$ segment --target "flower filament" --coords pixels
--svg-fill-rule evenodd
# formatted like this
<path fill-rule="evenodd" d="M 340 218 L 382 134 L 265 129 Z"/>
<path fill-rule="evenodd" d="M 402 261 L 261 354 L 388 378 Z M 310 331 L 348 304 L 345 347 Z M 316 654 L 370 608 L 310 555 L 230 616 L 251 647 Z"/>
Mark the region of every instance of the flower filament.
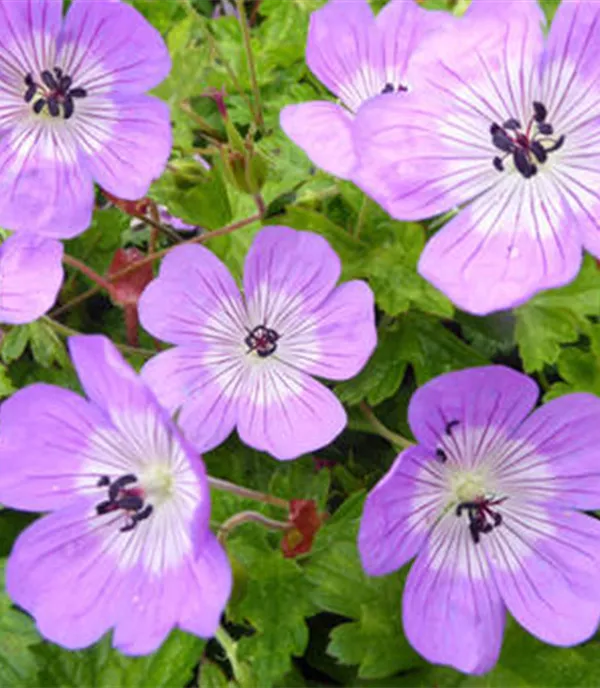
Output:
<path fill-rule="evenodd" d="M 515 118 L 510 118 L 501 125 L 495 122 L 489 127 L 493 145 L 505 155 L 495 156 L 492 161 L 494 168 L 500 172 L 504 171 L 504 161 L 508 156 L 512 156 L 515 168 L 526 180 L 532 177 L 538 172 L 538 165 L 546 162 L 549 154 L 558 150 L 563 146 L 565 139 L 564 134 L 557 138 L 552 138 L 554 131 L 553 127 L 547 120 L 547 109 L 543 103 L 537 101 L 533 103 L 533 114 L 524 131 L 520 122 Z"/>
<path fill-rule="evenodd" d="M 41 84 L 34 81 L 33 74 L 29 73 L 23 78 L 26 88 L 24 99 L 27 104 L 33 102 L 32 109 L 35 114 L 41 114 L 45 107 L 53 118 L 61 116 L 61 108 L 64 119 L 70 119 L 74 112 L 76 99 L 87 97 L 87 92 L 84 88 L 72 87 L 72 78 L 64 73 L 60 67 L 54 67 L 53 71 L 45 70 L 41 72 Z"/>
<path fill-rule="evenodd" d="M 474 544 L 479 544 L 481 534 L 486 534 L 491 532 L 495 528 L 501 525 L 503 520 L 502 514 L 491 507 L 501 505 L 507 498 L 493 499 L 480 496 L 470 501 L 463 501 L 458 504 L 456 508 L 456 516 L 460 518 L 465 510 L 468 516 L 470 534 Z"/>

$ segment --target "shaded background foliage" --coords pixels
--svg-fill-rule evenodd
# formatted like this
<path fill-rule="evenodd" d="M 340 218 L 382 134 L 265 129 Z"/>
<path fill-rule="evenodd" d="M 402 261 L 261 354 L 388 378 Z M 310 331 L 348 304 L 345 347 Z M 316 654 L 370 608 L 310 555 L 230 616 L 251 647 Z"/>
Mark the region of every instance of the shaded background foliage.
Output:
<path fill-rule="evenodd" d="M 185 221 L 212 231 L 256 214 L 257 201 L 266 208 L 262 220 L 206 243 L 238 277 L 251 239 L 262 224 L 282 224 L 319 233 L 328 240 L 343 260 L 343 279 L 366 278 L 376 294 L 379 340 L 375 354 L 359 376 L 333 388 L 349 410 L 350 426 L 335 443 L 313 456 L 286 465 L 244 446 L 234 437 L 204 457 L 211 474 L 288 499 L 313 499 L 326 517 L 310 552 L 291 559 L 282 557 L 281 536 L 249 523 L 231 533 L 227 543 L 237 581 L 225 622 L 228 634 L 207 642 L 176 631 L 155 655 L 128 659 L 110 648 L 109 637 L 86 651 L 69 652 L 40 639 L 31 620 L 0 594 L 0 684 L 8 686 L 200 686 L 204 688 L 272 686 L 596 686 L 600 681 L 600 650 L 597 637 L 579 648 L 559 649 L 543 645 L 510 622 L 498 667 L 484 677 L 466 677 L 453 670 L 428 665 L 411 649 L 403 635 L 400 609 L 405 570 L 383 578 L 367 578 L 360 567 L 355 541 L 364 495 L 389 467 L 395 455 L 393 432 L 411 435 L 406 423 L 407 402 L 416 387 L 443 372 L 499 361 L 535 376 L 546 399 L 583 389 L 600 395 L 600 272 L 588 256 L 577 279 L 567 287 L 542 294 L 516 310 L 480 319 L 455 310 L 451 302 L 417 275 L 416 263 L 428 235 L 442 224 L 439 219 L 425 224 L 396 222 L 352 185 L 315 170 L 305 155 L 286 138 L 278 125 L 279 111 L 286 104 L 329 97 L 305 65 L 304 52 L 309 16 L 324 0 L 247 0 L 244 8 L 251 20 L 251 42 L 260 99 L 256 100 L 240 25 L 235 15 L 212 18 L 217 0 L 133 0 L 133 4 L 164 34 L 173 59 L 172 74 L 155 92 L 171 105 L 174 134 L 173 162 L 148 195 Z M 58 306 L 51 318 L 5 331 L 0 344 L 0 398 L 32 382 L 41 380 L 76 389 L 78 384 L 65 352 L 63 338 L 70 330 L 105 333 L 122 345 L 128 340 L 121 308 L 100 291 L 80 303 L 71 302 L 93 285 L 78 272 L 69 270 Z M 150 227 L 133 228 L 131 218 L 114 206 L 97 210 L 90 230 L 66 243 L 66 251 L 105 275 L 117 249 L 131 245 L 149 251 Z M 0 556 L 7 557 L 15 537 L 33 518 L 5 509 L 0 510 Z M 212 520 L 215 527 L 237 512 L 257 505 L 230 494 L 214 493 Z M 139 346 L 125 352 L 137 368 L 154 352 L 154 341 L 142 331 Z M 426 7 L 460 11 L 467 2 L 427 0 Z M 224 121 L 210 89 L 222 91 L 230 122 Z M 364 414 L 370 407 L 389 432 L 373 425 Z M 200 154 L 212 164 L 209 171 L 191 157 Z M 547 0 L 543 4 L 550 19 L 558 2 Z M 281 517 L 274 507 L 263 506 L 264 515 Z"/>

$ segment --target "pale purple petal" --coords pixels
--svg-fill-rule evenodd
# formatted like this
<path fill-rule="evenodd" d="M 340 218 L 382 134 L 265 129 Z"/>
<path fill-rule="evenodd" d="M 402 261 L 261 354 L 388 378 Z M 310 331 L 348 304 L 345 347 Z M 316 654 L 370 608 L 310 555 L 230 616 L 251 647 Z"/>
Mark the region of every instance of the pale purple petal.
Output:
<path fill-rule="evenodd" d="M 465 673 L 481 674 L 490 670 L 496 662 L 500 652 L 505 619 L 505 608 L 491 576 L 489 565 L 481 549 L 472 545 L 468 529 L 451 512 L 438 523 L 426 548 L 417 558 L 408 575 L 403 598 L 402 612 L 405 632 L 410 644 L 431 663 L 449 665 Z"/>
<path fill-rule="evenodd" d="M 63 247 L 59 242 L 28 235 L 16 235 L 8 238 L 0 247 L 0 322 L 11 324 L 21 324 L 31 322 L 40 317 L 51 308 L 55 301 L 62 283 L 64 272 L 62 266 Z"/>
<path fill-rule="evenodd" d="M 535 411 L 512 435 L 518 444 L 506 455 L 498 468 L 502 471 L 501 484 L 503 492 L 517 491 L 535 501 L 585 510 L 600 509 L 600 464 L 599 459 L 600 437 L 600 398 L 590 394 L 579 393 L 567 395 L 551 401 Z"/>
<path fill-rule="evenodd" d="M 339 258 L 324 238 L 311 232 L 303 232 L 280 226 L 270 226 L 264 228 L 256 237 L 246 257 L 244 275 L 244 291 L 251 322 L 266 323 L 275 330 L 283 333 L 287 320 L 296 318 L 300 311 L 306 313 L 315 310 L 332 292 L 340 275 L 341 267 Z"/>
<path fill-rule="evenodd" d="M 0 225 L 15 231 L 25 231 L 48 237 L 70 238 L 84 231 L 91 223 L 93 204 L 93 186 L 91 177 L 74 140 L 70 135 L 55 136 L 52 128 L 44 121 L 32 122 L 28 118 L 0 139 Z"/>
<path fill-rule="evenodd" d="M 125 2 L 74 0 L 68 12 L 58 42 L 58 62 L 77 86 L 85 88 L 89 93 L 142 93 L 156 86 L 168 75 L 171 65 L 169 54 L 161 35 L 139 12 Z"/>
<path fill-rule="evenodd" d="M 62 17 L 62 0 L 0 0 L 0 18 L 2 49 L 0 57 L 0 72 L 10 77 L 19 78 L 22 85 L 25 74 L 47 68 L 48 63 L 54 60 L 56 41 L 60 29 Z"/>
<path fill-rule="evenodd" d="M 479 315 L 514 307 L 523 303 L 540 290 L 562 286 L 573 280 L 580 267 L 582 256 L 581 242 L 573 215 L 566 210 L 562 194 L 553 184 L 544 179 L 534 180 L 527 184 L 519 174 L 512 177 L 506 176 L 491 190 L 464 209 L 429 241 L 422 254 L 418 267 L 420 274 L 448 296 L 461 309 Z"/>
<path fill-rule="evenodd" d="M 228 343 L 238 335 L 241 346 L 245 335 L 243 304 L 238 287 L 224 264 L 208 249 L 198 246 L 183 246 L 174 248 L 162 262 L 159 275 L 146 289 L 140 298 L 139 309 L 141 324 L 153 335 L 171 343 L 201 346 L 205 340 L 217 344 L 224 342 Z"/>
<path fill-rule="evenodd" d="M 179 567 L 169 570 L 160 578 L 150 576 L 141 568 L 130 572 L 127 592 L 133 603 L 117 622 L 113 638 L 114 646 L 126 655 L 142 655 L 155 651 L 164 641 L 173 627 L 178 626 L 184 630 L 206 638 L 213 636 L 219 627 L 220 619 L 231 591 L 232 581 L 231 569 L 225 551 L 212 534 L 203 531 L 198 556 L 186 558 Z"/>
<path fill-rule="evenodd" d="M 237 415 L 237 398 L 242 374 L 240 362 L 222 356 L 221 361 L 201 347 L 197 345 L 193 347 L 177 347 L 156 356 L 145 365 L 142 372 L 143 377 L 156 394 L 160 402 L 172 413 L 180 409 L 178 423 L 187 438 L 199 452 L 209 451 L 223 442 L 231 433 L 235 426 Z"/>
<path fill-rule="evenodd" d="M 530 632 L 545 642 L 557 645 L 568 646 L 583 642 L 594 634 L 600 620 L 600 591 L 598 539 L 600 535 L 600 522 L 593 518 L 571 511 L 560 511 L 555 508 L 540 509 L 529 505 L 512 505 L 507 501 L 505 521 L 493 538 L 484 538 L 483 545 L 490 560 L 494 562 L 494 577 L 503 600 L 516 620 Z"/>
<path fill-rule="evenodd" d="M 291 365 L 311 374 L 334 380 L 343 380 L 353 377 L 362 369 L 373 352 L 377 342 L 374 296 L 366 282 L 352 281 L 335 288 L 333 292 L 310 317 L 300 317 L 285 330 L 277 350 L 277 357 Z"/>
<path fill-rule="evenodd" d="M 97 472 L 87 475 L 83 467 L 87 454 L 91 449 L 91 437 L 94 432 L 108 426 L 107 418 L 87 401 L 73 392 L 44 384 L 34 384 L 17 392 L 0 406 L 0 432 L 6 442 L 0 448 L 0 502 L 6 506 L 31 511 L 45 511 L 62 507 L 83 495 L 105 495 L 106 489 L 97 489 L 97 483 L 101 476 L 110 470 L 110 462 Z"/>
<path fill-rule="evenodd" d="M 401 453 L 385 476 L 368 495 L 361 520 L 358 538 L 358 546 L 364 570 L 370 575 L 385 575 L 400 568 L 416 555 L 423 546 L 444 505 L 442 494 L 443 486 L 436 463 L 432 461 L 431 454 L 418 447 L 413 447 Z"/>
<path fill-rule="evenodd" d="M 239 399 L 238 433 L 243 442 L 259 450 L 268 452 L 280 460 L 289 460 L 330 444 L 344 429 L 347 419 L 343 406 L 332 392 L 309 376 L 276 361 L 247 371 L 243 392 Z"/>
<path fill-rule="evenodd" d="M 91 501 L 83 498 L 69 506 L 37 521 L 20 534 L 9 557 L 6 573 L 6 590 L 12 600 L 35 617 L 39 632 L 47 639 L 70 649 L 79 649 L 94 643 L 107 632 L 126 608 L 120 605 L 120 594 L 124 576 L 119 570 L 114 552 L 107 548 L 101 529 L 95 530 L 91 524 L 93 509 Z"/>
<path fill-rule="evenodd" d="M 172 140 L 171 136 L 169 108 L 165 103 L 151 96 L 143 95 L 115 95 L 86 98 L 78 102 L 76 111 L 77 125 L 75 134 L 85 156 L 86 164 L 96 182 L 103 188 L 121 198 L 137 200 L 146 194 L 151 183 L 162 174 L 170 154 Z"/>
<path fill-rule="evenodd" d="M 343 179 L 349 179 L 356 162 L 351 131 L 352 119 L 351 114 L 335 103 L 320 101 L 286 106 L 280 113 L 281 127 L 290 139 L 303 149 L 313 163 L 325 171 Z"/>
<path fill-rule="evenodd" d="M 383 62 L 386 82 L 394 86 L 395 90 L 400 86 L 410 89 L 416 88 L 425 83 L 427 65 L 437 59 L 438 31 L 458 30 L 459 20 L 447 11 L 430 11 L 423 8 L 414 0 L 390 0 L 376 16 L 376 23 L 379 30 L 383 54 Z M 434 44 L 428 44 L 431 39 Z"/>
<path fill-rule="evenodd" d="M 352 130 L 359 162 L 352 180 L 395 217 L 404 220 L 425 218 L 447 211 L 491 187 L 497 180 L 497 174 L 492 165 L 493 149 L 488 143 L 490 126 L 480 122 L 472 130 L 469 123 L 469 136 L 457 135 L 449 130 L 441 113 L 450 107 L 447 95 L 421 90 L 395 97 L 384 95 L 372 99 L 359 110 Z"/>
<path fill-rule="evenodd" d="M 409 404 L 408 417 L 411 430 L 419 442 L 433 452 L 439 445 L 440 439 L 447 435 L 447 425 L 453 421 L 459 421 L 450 431 L 451 436 L 467 439 L 470 428 L 490 429 L 486 441 L 493 442 L 499 429 L 505 437 L 523 421 L 535 406 L 539 393 L 538 387 L 533 380 L 521 373 L 502 366 L 490 366 L 447 373 L 430 381 L 416 391 Z M 482 440 L 480 449 L 486 445 Z"/>
<path fill-rule="evenodd" d="M 364 100 L 380 92 L 385 87 L 381 47 L 377 45 L 378 35 L 373 14 L 367 0 L 354 0 L 350 3 L 343 0 L 330 0 L 323 8 L 312 13 L 310 21 L 306 52 L 306 61 L 313 73 L 337 96 L 352 110 L 356 110 Z"/>

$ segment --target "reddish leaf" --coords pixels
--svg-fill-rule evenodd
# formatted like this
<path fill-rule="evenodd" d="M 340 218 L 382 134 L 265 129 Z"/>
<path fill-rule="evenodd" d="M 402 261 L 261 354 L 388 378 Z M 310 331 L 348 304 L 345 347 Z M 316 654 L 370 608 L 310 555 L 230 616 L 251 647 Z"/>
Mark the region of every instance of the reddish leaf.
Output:
<path fill-rule="evenodd" d="M 154 277 L 151 262 L 146 262 L 122 277 L 110 281 L 112 286 L 111 293 L 112 298 L 115 303 L 122 306 L 131 305 L 136 305 L 141 294 L 145 288 Z M 107 273 L 108 278 L 132 266 L 146 258 L 146 255 L 134 247 L 125 249 L 121 248 L 116 251 Z"/>
<path fill-rule="evenodd" d="M 287 531 L 283 537 L 281 544 L 283 553 L 286 558 L 292 558 L 296 556 L 310 551 L 316 534 L 322 523 L 322 518 L 319 516 L 316 503 L 312 500 L 290 500 L 290 508 L 289 521 L 294 527 Z"/>

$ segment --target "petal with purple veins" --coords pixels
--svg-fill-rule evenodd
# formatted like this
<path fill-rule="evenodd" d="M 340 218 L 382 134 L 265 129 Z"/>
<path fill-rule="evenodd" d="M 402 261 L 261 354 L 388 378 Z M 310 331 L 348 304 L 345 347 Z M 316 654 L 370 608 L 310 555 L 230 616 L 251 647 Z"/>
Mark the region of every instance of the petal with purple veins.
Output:
<path fill-rule="evenodd" d="M 385 476 L 368 495 L 361 520 L 358 538 L 358 546 L 364 570 L 370 575 L 385 575 L 400 568 L 419 552 L 444 507 L 444 482 L 437 466 L 430 453 L 416 446 L 401 453 Z"/>
<path fill-rule="evenodd" d="M 70 76 L 76 86 L 85 88 L 90 94 L 109 93 L 140 94 L 155 87 L 168 75 L 171 65 L 169 54 L 161 35 L 140 13 L 128 4 L 119 2 L 89 2 L 85 0 L 75 0 L 70 7 L 58 40 L 58 62 L 64 72 Z"/>

